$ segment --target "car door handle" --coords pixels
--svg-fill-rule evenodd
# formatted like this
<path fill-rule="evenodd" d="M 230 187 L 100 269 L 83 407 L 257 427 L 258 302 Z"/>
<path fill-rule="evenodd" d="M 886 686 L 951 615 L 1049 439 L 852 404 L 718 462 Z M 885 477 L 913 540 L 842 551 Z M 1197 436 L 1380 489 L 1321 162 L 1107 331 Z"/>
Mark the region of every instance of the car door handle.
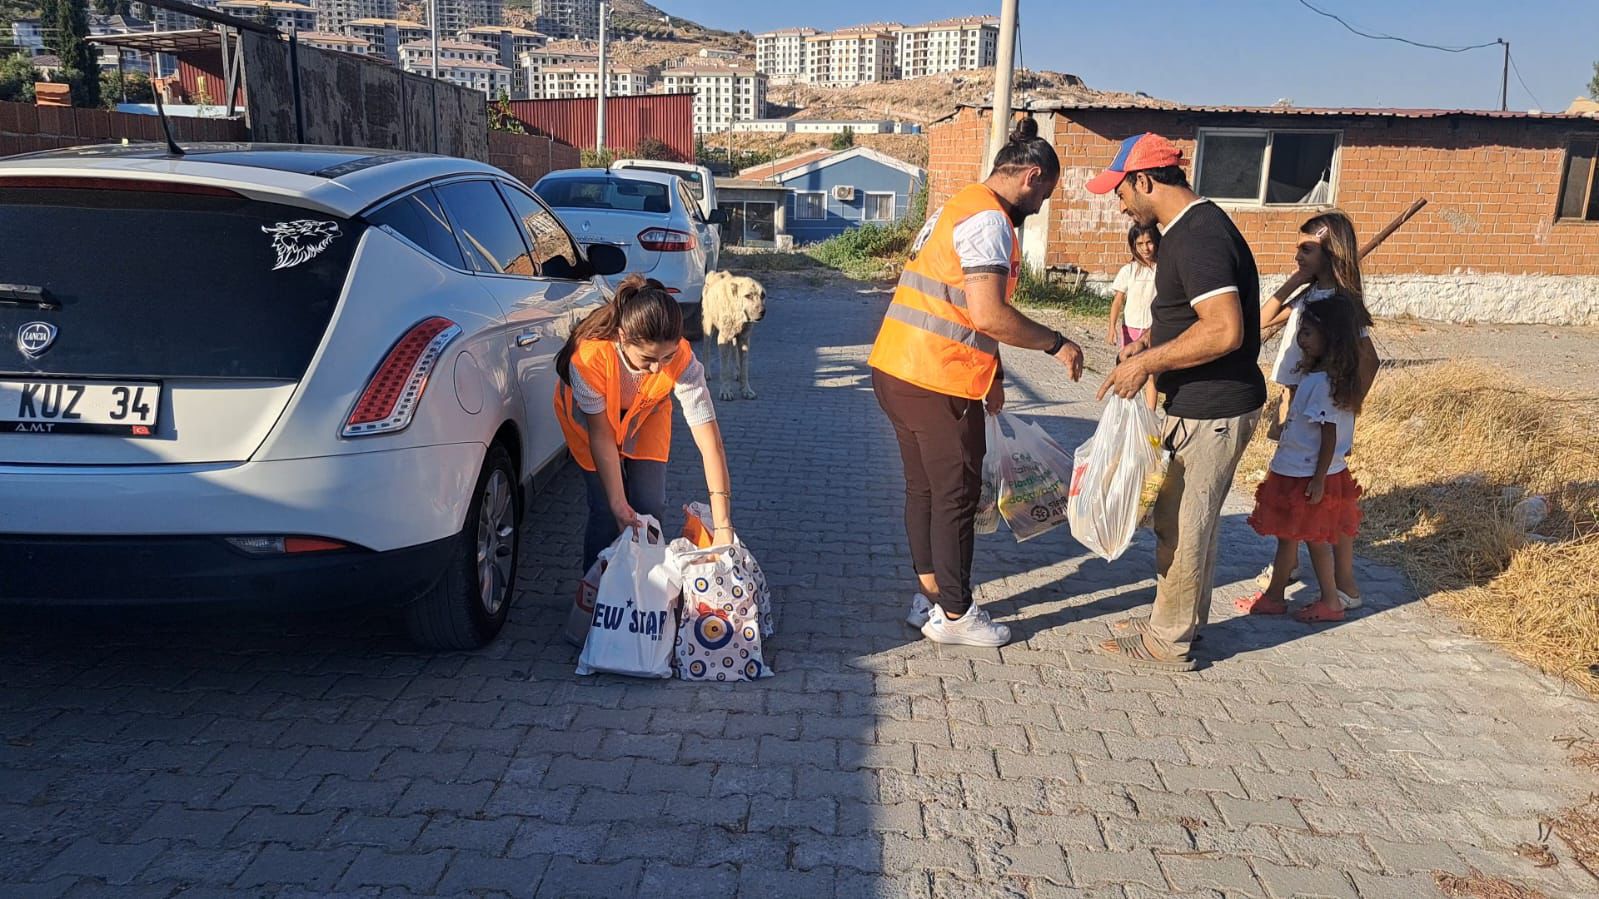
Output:
<path fill-rule="evenodd" d="M 532 346 L 541 340 L 542 335 L 534 331 L 529 330 L 523 332 L 516 337 L 516 346 L 520 348 L 527 348 Z"/>

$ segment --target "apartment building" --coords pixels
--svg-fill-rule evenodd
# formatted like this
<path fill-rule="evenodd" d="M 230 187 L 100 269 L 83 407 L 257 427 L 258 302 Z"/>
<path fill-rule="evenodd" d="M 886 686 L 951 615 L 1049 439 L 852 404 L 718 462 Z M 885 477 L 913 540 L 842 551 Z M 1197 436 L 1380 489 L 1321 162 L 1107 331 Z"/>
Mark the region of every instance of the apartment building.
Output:
<path fill-rule="evenodd" d="M 726 132 L 737 121 L 747 121 L 765 117 L 767 76 L 753 70 L 733 67 L 689 67 L 670 70 L 662 75 L 665 93 L 694 93 L 694 129 L 699 133 Z"/>
<path fill-rule="evenodd" d="M 600 0 L 529 0 L 537 30 L 554 37 L 569 39 L 598 40 L 600 27 Z"/>
<path fill-rule="evenodd" d="M 903 29 L 898 32 L 897 62 L 901 78 L 915 78 L 952 72 L 989 68 L 996 64 L 999 29 L 998 20 L 986 17 L 969 17 L 947 20 Z"/>
<path fill-rule="evenodd" d="M 553 66 L 542 70 L 539 94 L 531 99 L 576 99 L 597 97 L 599 93 L 599 68 L 597 64 Z M 605 75 L 609 86 L 606 96 L 634 96 L 646 94 L 649 85 L 648 72 L 641 69 L 610 67 Z"/>
<path fill-rule="evenodd" d="M 435 0 L 438 12 L 440 36 L 451 35 L 482 26 L 498 26 L 504 23 L 504 0 Z M 422 10 L 428 10 L 425 3 Z"/>
<path fill-rule="evenodd" d="M 221 12 L 242 18 L 254 20 L 274 27 L 283 32 L 298 31 L 316 31 L 318 21 L 316 9 L 310 5 L 279 0 L 225 0 L 216 4 L 216 9 Z"/>
<path fill-rule="evenodd" d="M 420 23 L 395 19 L 372 18 L 355 20 L 347 28 L 347 34 L 367 41 L 370 55 L 379 56 L 396 65 L 401 64 L 400 49 L 404 44 L 430 39 L 430 30 Z"/>
<path fill-rule="evenodd" d="M 364 19 L 392 19 L 397 17 L 398 0 L 312 0 L 312 4 L 316 10 L 318 27 L 325 33 L 346 33 L 353 22 Z"/>
<path fill-rule="evenodd" d="M 756 35 L 756 69 L 767 75 L 772 83 L 785 84 L 801 80 L 806 71 L 806 61 L 807 39 L 820 33 L 815 28 L 792 28 Z"/>
<path fill-rule="evenodd" d="M 325 32 L 306 32 L 298 35 L 298 40 L 302 45 L 359 55 L 371 55 L 371 44 L 365 39 L 351 35 Z"/>
<path fill-rule="evenodd" d="M 580 54 L 552 52 L 547 47 L 523 52 L 517 56 L 516 79 L 522 97 L 529 99 L 546 99 L 544 72 L 557 67 L 594 67 L 597 73 L 598 57 L 594 54 Z"/>
<path fill-rule="evenodd" d="M 806 69 L 801 81 L 822 86 L 841 87 L 892 80 L 896 77 L 895 55 L 898 43 L 895 34 L 889 29 L 896 26 L 864 26 L 860 28 L 813 35 L 805 39 Z"/>
<path fill-rule="evenodd" d="M 498 65 L 499 54 L 497 48 L 462 40 L 440 40 L 438 46 L 441 71 L 444 66 L 458 62 L 491 63 Z M 401 45 L 399 52 L 401 65 L 405 70 L 425 73 L 431 71 L 432 53 L 432 40 L 424 39 Z"/>

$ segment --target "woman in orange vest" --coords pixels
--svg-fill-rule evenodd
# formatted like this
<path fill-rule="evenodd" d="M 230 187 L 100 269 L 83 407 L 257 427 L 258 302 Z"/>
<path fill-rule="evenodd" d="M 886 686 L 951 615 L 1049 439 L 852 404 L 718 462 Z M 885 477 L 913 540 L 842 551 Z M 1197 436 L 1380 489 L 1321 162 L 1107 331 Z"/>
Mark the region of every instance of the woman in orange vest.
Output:
<path fill-rule="evenodd" d="M 996 414 L 1004 404 L 999 344 L 1044 351 L 1065 365 L 1072 381 L 1081 377 L 1082 352 L 1070 339 L 1018 312 L 1010 302 L 1020 274 L 1021 255 L 1015 229 L 1039 210 L 1058 185 L 1061 165 L 1051 143 L 1037 136 L 1037 123 L 1030 117 L 1018 123 L 985 182 L 960 189 L 924 226 L 902 275 L 870 356 L 874 391 L 898 438 L 906 482 L 905 520 L 913 563 L 923 592 L 915 594 L 907 621 L 934 642 L 996 647 L 1010 641 L 1009 629 L 972 604 L 971 572 L 985 443 L 984 407 Z"/>
<path fill-rule="evenodd" d="M 641 512 L 664 521 L 666 464 L 670 450 L 673 396 L 683 404 L 685 417 L 703 460 L 712 509 L 715 544 L 732 543 L 730 482 L 725 453 L 703 368 L 683 336 L 683 318 L 679 305 L 659 281 L 634 274 L 619 286 L 612 302 L 588 315 L 574 330 L 555 360 L 561 381 L 553 402 L 570 451 L 584 473 L 589 505 L 582 571 L 587 571 L 601 551 L 615 541 L 624 528 L 639 526 Z"/>

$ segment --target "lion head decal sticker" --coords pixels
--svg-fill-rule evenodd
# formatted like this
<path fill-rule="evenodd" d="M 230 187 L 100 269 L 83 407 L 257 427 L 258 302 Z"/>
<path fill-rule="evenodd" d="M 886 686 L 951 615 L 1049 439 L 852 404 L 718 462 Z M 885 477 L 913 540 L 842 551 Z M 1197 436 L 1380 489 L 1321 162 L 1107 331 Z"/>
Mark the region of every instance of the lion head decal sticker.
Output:
<path fill-rule="evenodd" d="M 262 232 L 272 235 L 272 246 L 276 253 L 276 262 L 273 271 L 297 266 L 314 258 L 325 250 L 340 233 L 339 223 L 313 220 L 297 220 L 261 226 Z"/>

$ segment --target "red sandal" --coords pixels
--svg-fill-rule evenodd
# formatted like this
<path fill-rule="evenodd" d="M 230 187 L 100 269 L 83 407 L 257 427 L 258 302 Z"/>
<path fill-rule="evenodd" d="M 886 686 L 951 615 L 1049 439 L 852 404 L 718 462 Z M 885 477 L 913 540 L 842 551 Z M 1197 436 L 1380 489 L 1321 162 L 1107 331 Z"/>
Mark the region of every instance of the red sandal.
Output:
<path fill-rule="evenodd" d="M 1264 592 L 1260 591 L 1246 598 L 1237 599 L 1234 604 L 1237 609 L 1245 614 L 1258 615 L 1282 615 L 1287 613 L 1288 605 L 1284 599 L 1271 600 L 1266 598 Z"/>

